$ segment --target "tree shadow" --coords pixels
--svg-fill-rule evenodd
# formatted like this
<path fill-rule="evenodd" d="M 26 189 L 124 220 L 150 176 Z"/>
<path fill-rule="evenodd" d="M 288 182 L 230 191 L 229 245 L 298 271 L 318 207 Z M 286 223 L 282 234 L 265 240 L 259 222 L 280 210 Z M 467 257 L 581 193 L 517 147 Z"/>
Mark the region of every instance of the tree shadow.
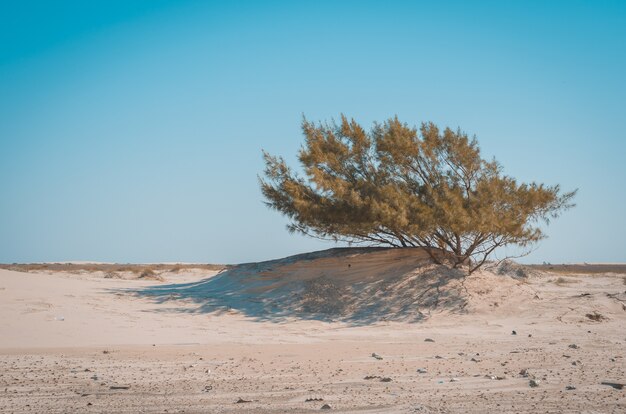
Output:
<path fill-rule="evenodd" d="M 419 322 L 438 312 L 463 313 L 467 302 L 462 284 L 467 273 L 413 259 L 409 256 L 395 257 L 397 249 L 357 248 L 340 248 L 263 262 L 242 264 L 229 267 L 216 275 L 197 282 L 153 286 L 125 291 L 137 296 L 150 299 L 156 303 L 173 305 L 163 310 L 169 312 L 218 314 L 226 312 L 236 311 L 256 321 L 284 322 L 291 320 L 341 321 L 355 326 L 366 325 L 384 321 Z M 382 263 L 376 255 L 386 255 Z"/>

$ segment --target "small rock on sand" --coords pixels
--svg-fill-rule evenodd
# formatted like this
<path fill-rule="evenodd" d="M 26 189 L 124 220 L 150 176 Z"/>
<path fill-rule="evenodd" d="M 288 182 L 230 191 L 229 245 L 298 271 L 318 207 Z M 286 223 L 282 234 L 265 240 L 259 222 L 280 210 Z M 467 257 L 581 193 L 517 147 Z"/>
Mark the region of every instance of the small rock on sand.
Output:
<path fill-rule="evenodd" d="M 608 382 L 601 382 L 602 385 L 606 385 L 618 390 L 622 390 L 624 388 L 624 384 L 620 383 Z"/>

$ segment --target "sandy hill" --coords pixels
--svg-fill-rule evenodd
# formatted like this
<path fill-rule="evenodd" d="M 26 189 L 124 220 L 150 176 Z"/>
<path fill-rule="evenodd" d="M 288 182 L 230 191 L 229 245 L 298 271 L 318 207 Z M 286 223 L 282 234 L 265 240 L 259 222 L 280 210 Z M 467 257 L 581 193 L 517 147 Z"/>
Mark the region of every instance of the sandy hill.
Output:
<path fill-rule="evenodd" d="M 418 249 L 357 248 L 337 248 L 268 261 L 231 266 L 215 276 L 196 282 L 153 286 L 135 291 L 137 295 L 150 297 L 161 302 L 177 299 L 197 303 L 199 312 L 238 311 L 250 317 L 277 321 L 289 317 L 325 320 L 339 320 L 360 324 L 386 320 L 405 321 L 419 321 L 435 313 L 462 313 L 483 307 L 490 299 L 485 294 L 495 295 L 492 303 L 504 300 L 508 302 L 533 299 L 534 293 L 522 280 L 526 274 L 522 268 L 512 266 L 495 268 L 477 273 L 468 278 L 466 272 L 433 264 L 424 250 Z M 472 301 L 476 296 L 481 296 L 479 301 Z"/>

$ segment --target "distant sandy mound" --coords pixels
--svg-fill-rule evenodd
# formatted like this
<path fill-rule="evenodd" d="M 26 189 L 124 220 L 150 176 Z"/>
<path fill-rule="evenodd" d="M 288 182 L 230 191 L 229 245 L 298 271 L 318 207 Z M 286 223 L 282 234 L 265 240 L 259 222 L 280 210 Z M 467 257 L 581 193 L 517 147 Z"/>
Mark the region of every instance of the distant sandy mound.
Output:
<path fill-rule="evenodd" d="M 232 266 L 217 275 L 195 283 L 161 285 L 134 291 L 137 295 L 150 297 L 160 303 L 179 300 L 191 301 L 198 304 L 197 312 L 237 311 L 254 318 L 277 321 L 291 317 L 306 319 L 339 320 L 355 323 L 368 323 L 386 320 L 419 321 L 435 313 L 449 312 L 458 313 L 474 308 L 480 309 L 488 296 L 515 296 L 519 299 L 530 294 L 523 288 L 523 284 L 504 272 L 481 272 L 468 277 L 464 271 L 446 268 L 433 263 L 422 249 L 352 248 L 338 248 L 269 261 Z M 189 312 L 189 307 L 181 307 L 181 312 Z"/>

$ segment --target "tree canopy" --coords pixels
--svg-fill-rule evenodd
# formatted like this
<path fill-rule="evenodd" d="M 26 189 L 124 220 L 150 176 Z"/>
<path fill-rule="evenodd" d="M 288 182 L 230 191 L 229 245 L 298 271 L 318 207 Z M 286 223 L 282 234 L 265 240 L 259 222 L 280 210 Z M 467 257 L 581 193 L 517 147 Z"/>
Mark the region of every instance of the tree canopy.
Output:
<path fill-rule="evenodd" d="M 576 191 L 563 193 L 558 185 L 550 186 L 534 183 L 521 183 L 503 174 L 501 165 L 495 160 L 482 159 L 477 141 L 460 130 L 440 129 L 432 123 L 423 123 L 419 129 L 401 122 L 395 117 L 373 125 L 370 131 L 342 115 L 340 123 L 314 123 L 304 119 L 302 125 L 305 142 L 298 155 L 306 179 L 295 173 L 282 158 L 263 152 L 266 167 L 260 183 L 267 205 L 290 218 L 289 230 L 324 239 L 398 247 L 423 247 L 436 263 L 450 264 L 453 268 L 468 264 L 470 273 L 478 269 L 497 248 L 509 245 L 528 247 L 546 236 L 539 226 L 574 205 L 572 201 Z"/>

